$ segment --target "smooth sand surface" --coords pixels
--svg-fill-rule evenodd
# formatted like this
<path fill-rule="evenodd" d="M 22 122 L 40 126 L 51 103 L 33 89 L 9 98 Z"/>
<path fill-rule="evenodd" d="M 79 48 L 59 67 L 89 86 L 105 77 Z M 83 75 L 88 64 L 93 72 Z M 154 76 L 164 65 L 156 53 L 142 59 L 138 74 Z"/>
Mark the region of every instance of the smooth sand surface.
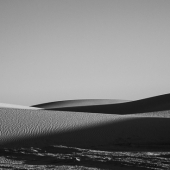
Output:
<path fill-rule="evenodd" d="M 23 109 L 5 108 L 0 108 L 0 147 L 15 147 L 34 146 L 57 145 L 64 145 L 80 147 L 91 147 L 89 148 L 98 147 L 110 147 L 114 145 L 126 144 L 149 145 L 165 145 L 170 143 L 170 111 L 162 111 L 160 112 L 130 115 L 116 115 L 112 114 L 84 113 L 74 112 L 58 111 L 36 110 Z"/>
<path fill-rule="evenodd" d="M 50 110 L 70 111 L 79 112 L 98 113 L 107 114 L 118 114 L 122 115 L 131 114 L 141 113 L 152 112 L 161 111 L 170 110 L 170 94 L 164 94 L 166 95 L 162 95 L 154 97 L 144 99 L 135 101 L 110 104 L 110 103 L 96 105 L 90 104 L 92 105 L 81 105 L 83 106 L 78 105 L 58 107 L 51 107 L 43 108 Z M 42 105 L 36 105 L 41 108 Z M 45 106 L 48 106 L 48 104 L 45 104 Z"/>
<path fill-rule="evenodd" d="M 53 109 L 66 107 L 70 107 L 85 106 L 98 105 L 96 106 L 101 105 L 112 104 L 121 103 L 128 102 L 128 100 L 124 100 L 112 99 L 82 99 L 80 100 L 69 100 L 59 101 L 46 103 L 35 105 L 32 107 L 37 107 L 45 109 Z"/>
<path fill-rule="evenodd" d="M 12 104 L 0 103 L 0 108 L 11 108 L 24 109 L 30 109 L 37 110 L 42 108 L 28 106 L 16 105 Z"/>

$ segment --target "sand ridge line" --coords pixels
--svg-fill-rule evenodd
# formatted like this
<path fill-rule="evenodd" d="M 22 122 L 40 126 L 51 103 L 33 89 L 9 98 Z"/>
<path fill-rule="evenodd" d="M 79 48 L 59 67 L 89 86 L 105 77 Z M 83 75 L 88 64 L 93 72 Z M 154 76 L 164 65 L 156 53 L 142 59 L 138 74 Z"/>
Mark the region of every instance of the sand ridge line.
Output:
<path fill-rule="evenodd" d="M 37 107 L 45 109 L 52 109 L 66 107 L 72 107 L 83 106 L 100 105 L 112 104 L 121 103 L 128 102 L 128 100 L 124 100 L 112 99 L 81 99 L 77 100 L 67 100 L 52 102 L 45 103 L 41 104 L 33 105 L 33 107 Z"/>
<path fill-rule="evenodd" d="M 12 104 L 0 103 L 0 108 L 10 108 L 23 109 L 27 109 L 38 110 L 42 108 L 28 106 L 16 105 Z"/>

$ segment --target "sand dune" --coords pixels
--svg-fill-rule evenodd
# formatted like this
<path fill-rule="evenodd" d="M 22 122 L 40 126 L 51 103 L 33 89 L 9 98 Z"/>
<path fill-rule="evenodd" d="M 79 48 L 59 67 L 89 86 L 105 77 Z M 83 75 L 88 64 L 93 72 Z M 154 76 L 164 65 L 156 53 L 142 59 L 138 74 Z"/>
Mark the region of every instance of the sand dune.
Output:
<path fill-rule="evenodd" d="M 87 105 L 64 105 L 61 107 L 55 107 L 55 105 L 51 105 L 51 103 L 50 102 L 48 106 L 48 103 L 39 105 L 37 105 L 37 107 L 44 108 L 50 110 L 70 111 L 81 112 L 97 113 L 118 114 L 122 115 L 127 114 L 132 114 L 150 112 L 161 111 L 170 110 L 170 94 L 165 94 L 167 95 L 162 95 L 154 97 L 144 99 L 140 100 L 127 102 L 119 103 L 109 103 L 94 105 L 93 103 L 89 105 L 88 106 L 88 102 Z"/>
<path fill-rule="evenodd" d="M 1 104 L 0 113 L 0 147 L 17 147 L 32 146 L 61 145 L 80 147 L 113 149 L 117 146 L 127 146 L 131 147 L 134 145 L 138 147 L 143 146 L 150 147 L 154 145 L 161 147 L 165 146 L 170 148 L 170 101 L 170 94 L 164 95 L 141 100 L 114 104 L 107 104 L 118 102 L 114 100 L 90 100 L 72 101 L 48 103 L 40 106 L 43 108 L 50 108 L 54 109 L 53 111 L 41 109 L 36 110 L 30 107 L 24 107 L 13 105 L 9 105 Z M 59 109 L 67 109 L 71 111 L 54 111 L 56 106 Z M 153 112 L 146 112 L 148 111 L 155 111 Z M 106 113 L 104 114 L 97 114 L 99 113 Z M 71 106 L 69 107 L 63 107 L 65 106 Z M 80 110 L 82 112 L 76 112 Z M 96 111 L 97 113 L 91 113 Z M 90 114 L 86 112 L 91 112 Z"/>
<path fill-rule="evenodd" d="M 128 102 L 128 100 L 124 100 L 112 99 L 82 99 L 80 100 L 68 100 L 53 102 L 45 103 L 32 106 L 33 107 L 37 107 L 47 109 L 53 109 L 67 107 L 73 107 L 82 106 L 101 105 L 112 104 L 121 103 Z"/>
<path fill-rule="evenodd" d="M 61 145 L 96 148 L 111 148 L 117 145 L 159 145 L 168 145 L 170 142 L 170 121 L 169 117 L 170 111 L 154 113 L 152 114 L 149 113 L 144 116 L 140 114 L 130 115 L 123 115 L 101 114 L 91 113 L 93 114 L 86 113 L 58 111 L 34 110 L 23 109 L 5 108 L 0 108 L 0 115 L 1 116 L 0 123 L 0 147 L 15 147 L 34 146 L 57 145 Z M 164 117 L 159 117 L 162 115 L 163 113 Z"/>

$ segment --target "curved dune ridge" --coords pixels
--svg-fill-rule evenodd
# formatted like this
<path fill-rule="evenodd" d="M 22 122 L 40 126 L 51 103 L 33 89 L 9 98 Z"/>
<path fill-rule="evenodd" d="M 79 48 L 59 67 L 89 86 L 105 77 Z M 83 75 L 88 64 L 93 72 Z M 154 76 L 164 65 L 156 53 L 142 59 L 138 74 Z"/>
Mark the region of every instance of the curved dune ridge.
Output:
<path fill-rule="evenodd" d="M 108 102 L 103 103 L 102 104 L 103 101 L 99 103 L 96 102 L 95 104 L 89 100 L 89 104 L 87 101 L 86 104 L 76 104 L 77 100 L 74 105 L 69 104 L 63 105 L 65 104 L 59 106 L 58 108 L 57 102 L 41 104 L 40 105 L 36 105 L 33 107 L 38 107 L 50 110 L 70 111 L 79 112 L 99 113 L 112 114 L 121 114 L 119 115 L 132 114 L 150 112 L 161 111 L 170 110 L 170 94 L 164 94 L 166 95 L 162 95 L 148 98 L 134 101 L 119 102 L 113 102 L 115 101 L 114 99 L 112 104 L 112 99 L 111 101 L 105 100 Z"/>
<path fill-rule="evenodd" d="M 166 144 L 170 142 L 170 111 L 150 113 L 143 115 L 144 114 L 126 115 L 98 114 L 94 113 L 93 114 L 74 112 L 57 111 L 37 110 L 22 109 L 6 108 L 0 108 L 0 115 L 1 117 L 0 122 L 0 147 L 15 147 L 34 146 L 59 145 L 63 145 L 81 147 L 110 147 L 117 144 L 128 144 L 128 143 L 140 145 L 141 144 Z"/>
<path fill-rule="evenodd" d="M 67 107 L 79 107 L 83 106 L 100 105 L 112 104 L 119 103 L 128 102 L 128 100 L 124 100 L 112 99 L 81 99 L 79 100 L 68 100 L 60 101 L 45 103 L 32 106 L 33 107 L 37 107 L 45 109 L 53 109 Z"/>
<path fill-rule="evenodd" d="M 0 108 L 11 108 L 24 109 L 30 109 L 37 110 L 42 108 L 28 106 L 16 105 L 12 104 L 0 103 Z"/>

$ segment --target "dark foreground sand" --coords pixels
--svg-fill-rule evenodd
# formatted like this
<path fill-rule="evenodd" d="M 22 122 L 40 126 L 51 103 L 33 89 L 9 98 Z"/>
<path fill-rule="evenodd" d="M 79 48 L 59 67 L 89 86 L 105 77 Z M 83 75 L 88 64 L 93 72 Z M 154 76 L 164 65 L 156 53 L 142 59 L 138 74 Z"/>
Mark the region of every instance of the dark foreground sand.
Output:
<path fill-rule="evenodd" d="M 97 170 L 101 169 L 105 170 L 112 169 L 157 169 L 162 170 L 170 168 L 170 152 L 113 152 L 84 149 L 72 147 L 62 146 L 48 146 L 42 147 L 37 148 L 33 147 L 13 149 L 0 149 L 0 168 L 15 169 L 75 169 L 79 170 L 83 169 L 90 170 Z"/>

